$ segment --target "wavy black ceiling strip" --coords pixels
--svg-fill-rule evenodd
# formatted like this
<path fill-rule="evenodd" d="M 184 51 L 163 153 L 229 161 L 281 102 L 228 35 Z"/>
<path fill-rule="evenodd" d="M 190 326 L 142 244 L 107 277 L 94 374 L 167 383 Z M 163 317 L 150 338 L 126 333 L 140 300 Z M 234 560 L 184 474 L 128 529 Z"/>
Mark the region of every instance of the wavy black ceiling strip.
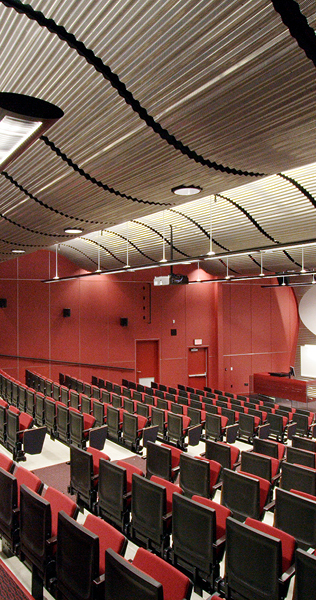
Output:
<path fill-rule="evenodd" d="M 211 169 L 235 175 L 253 177 L 260 177 L 265 175 L 264 173 L 243 171 L 239 169 L 228 167 L 205 158 L 188 147 L 178 140 L 159 124 L 133 96 L 116 74 L 112 72 L 109 66 L 105 65 L 101 59 L 95 56 L 94 52 L 86 47 L 82 42 L 77 40 L 75 36 L 67 31 L 64 27 L 59 25 L 52 19 L 47 19 L 42 12 L 34 10 L 30 5 L 24 4 L 18 0 L 0 0 L 5 6 L 25 15 L 31 20 L 36 21 L 41 27 L 45 27 L 49 32 L 57 35 L 60 40 L 64 41 L 90 64 L 105 78 L 125 101 L 139 116 L 146 124 L 149 127 L 171 146 L 192 160 Z"/>
<path fill-rule="evenodd" d="M 168 209 L 168 211 L 178 214 L 191 222 L 202 231 L 204 235 L 210 239 L 210 234 L 196 221 L 192 218 L 187 215 L 183 214 L 182 212 L 175 209 Z M 217 246 L 226 251 L 229 252 L 229 249 L 224 246 L 218 242 L 212 237 L 212 243 L 215 243 Z"/>
<path fill-rule="evenodd" d="M 47 236 L 57 238 L 55 237 L 60 237 L 64 239 L 66 237 L 72 237 L 66 234 L 61 235 L 63 234 L 46 233 L 35 230 L 23 225 L 16 222 L 4 215 L 4 214 L 0 213 L 0 219 L 3 219 L 13 225 L 22 229 L 38 235 Z"/>
<path fill-rule="evenodd" d="M 316 37 L 314 29 L 309 26 L 307 19 L 302 13 L 298 4 L 295 0 L 271 0 L 275 9 L 280 15 L 283 22 L 289 30 L 292 37 L 296 40 L 298 44 L 304 51 L 306 55 L 313 63 L 316 67 Z"/>
<path fill-rule="evenodd" d="M 295 187 L 310 201 L 314 208 L 316 208 L 316 201 L 315 199 L 310 192 L 307 191 L 305 187 L 300 184 L 294 179 L 281 173 L 279 173 L 276 175 L 284 179 L 290 183 Z"/>
<path fill-rule="evenodd" d="M 120 259 L 112 252 L 106 247 L 92 239 L 85 237 L 81 239 L 87 240 L 92 243 L 96 245 L 104 250 L 114 258 L 114 259 L 123 264 L 125 264 L 124 261 L 123 261 Z M 67 245 L 68 247 L 68 244 Z"/>
<path fill-rule="evenodd" d="M 83 177 L 88 181 L 93 184 L 106 191 L 117 196 L 136 202 L 144 204 L 162 206 L 171 206 L 171 203 L 156 202 L 152 201 L 144 200 L 128 195 L 112 188 L 100 181 L 93 177 L 88 173 L 81 168 L 75 163 L 64 153 L 46 136 L 41 136 L 40 139 L 66 163 L 77 173 Z"/>
<path fill-rule="evenodd" d="M 72 246 L 69 244 L 67 244 L 67 248 L 72 248 L 70 249 L 74 250 L 79 253 L 85 257 L 91 262 L 96 265 L 98 264 L 89 256 L 81 250 Z M 59 244 L 62 246 L 65 244 Z"/>
<path fill-rule="evenodd" d="M 43 207 L 57 214 L 67 218 L 67 219 L 71 219 L 82 223 L 86 223 L 96 225 L 101 225 L 103 226 L 108 224 L 104 222 L 92 221 L 85 219 L 72 216 L 62 212 L 54 208 L 40 200 L 27 190 L 9 175 L 6 171 L 2 171 L 1 174 L 3 176 L 18 189 L 24 193 L 28 197 Z"/>
<path fill-rule="evenodd" d="M 157 262 L 141 250 L 132 242 L 126 237 L 119 233 L 111 230 L 107 230 L 107 233 L 115 235 L 119 237 L 125 241 L 126 243 L 128 240 L 129 245 L 130 245 L 138 252 L 146 258 L 154 263 Z"/>
<path fill-rule="evenodd" d="M 132 222 L 147 228 L 148 229 L 157 235 L 162 239 L 170 246 L 171 246 L 171 241 L 170 241 L 165 237 L 157 230 L 151 226 L 145 223 L 141 222 L 137 220 L 133 220 Z M 172 245 L 172 249 L 186 257 L 189 257 L 189 255 L 185 253 L 180 250 L 173 244 Z"/>

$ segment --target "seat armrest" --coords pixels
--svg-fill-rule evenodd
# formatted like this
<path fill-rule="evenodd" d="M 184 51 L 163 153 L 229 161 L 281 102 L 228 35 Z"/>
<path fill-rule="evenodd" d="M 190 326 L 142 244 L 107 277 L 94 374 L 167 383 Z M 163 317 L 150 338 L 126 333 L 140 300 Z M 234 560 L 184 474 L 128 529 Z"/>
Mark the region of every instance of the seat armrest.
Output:
<path fill-rule="evenodd" d="M 287 582 L 295 573 L 295 564 L 293 563 L 282 575 L 279 579 L 279 581 L 283 584 Z"/>
<path fill-rule="evenodd" d="M 212 490 L 216 490 L 221 488 L 222 486 L 222 481 L 219 481 L 219 482 L 215 484 L 212 486 Z"/>
<path fill-rule="evenodd" d="M 49 538 L 46 540 L 46 544 L 49 546 L 51 546 L 57 543 L 57 536 L 52 536 L 54 537 Z"/>
<path fill-rule="evenodd" d="M 168 512 L 170 513 L 165 513 L 167 514 L 163 515 L 163 521 L 168 521 L 171 517 L 172 519 L 172 512 Z"/>
<path fill-rule="evenodd" d="M 264 506 L 263 510 L 264 512 L 268 512 L 269 511 L 274 512 L 275 506 L 275 500 L 272 501 Z"/>

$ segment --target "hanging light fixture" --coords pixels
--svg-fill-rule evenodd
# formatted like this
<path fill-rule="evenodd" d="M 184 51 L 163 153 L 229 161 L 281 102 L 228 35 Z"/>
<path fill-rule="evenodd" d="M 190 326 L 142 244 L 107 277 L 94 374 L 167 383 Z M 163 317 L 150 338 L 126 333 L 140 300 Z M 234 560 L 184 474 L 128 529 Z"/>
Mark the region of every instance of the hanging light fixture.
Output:
<path fill-rule="evenodd" d="M 173 187 L 171 191 L 176 195 L 186 196 L 195 195 L 201 192 L 202 190 L 203 189 L 199 186 L 191 185 L 181 185 L 179 186 Z"/>
<path fill-rule="evenodd" d="M 260 277 L 264 277 L 265 275 L 263 271 L 263 254 L 261 251 L 260 256 L 260 262 L 261 266 L 260 273 Z"/>
<path fill-rule="evenodd" d="M 163 248 L 163 256 L 160 262 L 163 263 L 167 262 L 167 260 L 165 256 L 165 211 L 163 211 L 163 245 L 162 250 Z"/>
<path fill-rule="evenodd" d="M 2 171 L 18 156 L 23 152 L 50 127 L 64 115 L 63 111 L 55 105 L 40 99 L 15 93 L 1 92 L 0 95 L 0 170 Z"/>
<path fill-rule="evenodd" d="M 302 267 L 300 273 L 302 274 L 306 273 L 306 270 L 304 266 L 304 250 L 303 246 L 301 250 L 302 254 Z"/>
<path fill-rule="evenodd" d="M 212 195 L 210 198 L 210 229 L 209 233 L 210 241 L 210 248 L 207 254 L 208 256 L 212 256 L 216 253 L 213 251 L 212 242 L 212 229 L 213 231 L 212 222 Z M 214 201 L 216 202 L 216 194 L 214 197 Z"/>
<path fill-rule="evenodd" d="M 59 246 L 60 245 L 56 244 L 56 248 L 55 263 L 55 275 L 53 279 L 56 280 L 60 279 L 59 278 L 58 273 L 58 254 Z"/>
<path fill-rule="evenodd" d="M 127 222 L 127 226 L 126 241 L 126 264 L 124 267 L 125 269 L 130 268 L 129 261 L 129 222 Z"/>
<path fill-rule="evenodd" d="M 100 244 L 98 244 L 98 249 L 97 247 L 98 255 L 98 266 L 95 272 L 98 273 L 102 272 L 101 271 L 100 258 L 100 253 L 101 247 L 100 249 Z M 101 236 L 101 231 L 100 234 Z"/>
<path fill-rule="evenodd" d="M 229 269 L 229 260 L 227 257 L 226 264 L 226 274 L 225 279 L 228 280 L 232 277 L 230 276 L 228 271 Z"/>

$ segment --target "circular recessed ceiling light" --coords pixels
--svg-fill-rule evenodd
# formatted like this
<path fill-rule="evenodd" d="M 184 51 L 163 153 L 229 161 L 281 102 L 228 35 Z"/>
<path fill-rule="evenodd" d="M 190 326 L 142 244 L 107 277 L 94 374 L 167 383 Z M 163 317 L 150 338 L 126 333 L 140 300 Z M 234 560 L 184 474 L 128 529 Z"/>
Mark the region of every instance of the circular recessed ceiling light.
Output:
<path fill-rule="evenodd" d="M 72 228 L 71 227 L 64 229 L 65 234 L 66 233 L 73 234 L 79 234 L 83 233 L 83 230 L 79 228 Z"/>
<path fill-rule="evenodd" d="M 199 193 L 202 191 L 202 187 L 192 185 L 188 186 L 184 185 L 180 185 L 180 186 L 175 187 L 171 190 L 174 194 L 184 196 L 194 195 Z"/>
<path fill-rule="evenodd" d="M 19 249 L 14 249 L 13 248 L 12 253 L 19 254 L 21 254 L 25 253 L 25 250 Z"/>

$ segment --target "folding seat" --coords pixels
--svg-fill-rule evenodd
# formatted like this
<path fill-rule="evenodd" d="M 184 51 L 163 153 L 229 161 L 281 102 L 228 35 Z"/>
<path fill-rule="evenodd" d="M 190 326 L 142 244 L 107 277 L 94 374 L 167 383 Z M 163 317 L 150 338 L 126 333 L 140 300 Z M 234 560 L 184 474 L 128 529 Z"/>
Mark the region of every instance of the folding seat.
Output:
<path fill-rule="evenodd" d="M 169 411 L 171 410 L 171 402 L 167 400 L 163 399 L 165 398 L 156 397 L 156 405 L 158 409 Z"/>
<path fill-rule="evenodd" d="M 296 434 L 302 436 L 306 436 L 306 437 L 310 436 L 311 432 L 311 427 L 313 419 L 313 417 L 306 414 L 302 414 L 297 412 L 295 412 L 292 419 L 295 424 L 296 422 Z"/>
<path fill-rule="evenodd" d="M 92 412 L 92 399 L 89 397 L 83 394 L 80 394 L 80 410 L 82 413 L 91 414 Z"/>
<path fill-rule="evenodd" d="M 122 396 L 125 398 L 131 399 L 131 395 L 132 396 L 130 388 L 127 387 L 122 385 Z"/>
<path fill-rule="evenodd" d="M 34 420 L 36 425 L 39 426 L 43 426 L 45 423 L 45 396 L 42 392 L 37 392 L 35 396 L 35 411 Z"/>
<path fill-rule="evenodd" d="M 188 430 L 191 421 L 190 417 L 183 415 L 179 415 L 169 412 L 167 416 L 167 428 L 166 437 L 168 441 L 176 444 L 178 448 L 184 449 L 185 445 L 185 439 L 188 434 Z"/>
<path fill-rule="evenodd" d="M 136 412 L 137 401 L 129 398 L 123 397 L 122 402 L 122 406 L 128 413 L 133 414 Z"/>
<path fill-rule="evenodd" d="M 221 441 L 216 442 L 212 440 L 205 440 L 205 458 L 218 462 L 222 467 L 234 470 L 239 463 L 240 450 L 237 446 L 231 445 Z"/>
<path fill-rule="evenodd" d="M 107 411 L 107 428 L 108 426 L 107 435 L 109 439 L 118 443 L 121 439 L 121 434 L 122 430 L 123 420 L 124 409 L 118 409 L 113 407 L 109 405 Z"/>
<path fill-rule="evenodd" d="M 133 390 L 132 395 L 132 399 L 133 399 L 140 402 L 141 400 L 142 402 L 143 394 L 143 393 L 136 390 Z"/>
<path fill-rule="evenodd" d="M 267 416 L 267 421 L 270 425 L 270 431 L 268 437 L 275 439 L 279 442 L 283 443 L 286 436 L 286 429 L 288 422 L 287 417 L 278 414 L 268 413 Z"/>
<path fill-rule="evenodd" d="M 7 472 L 12 473 L 15 467 L 15 464 L 13 460 L 2 453 L 0 453 L 0 468 Z"/>
<path fill-rule="evenodd" d="M 52 397 L 55 401 L 59 401 L 60 399 L 60 385 L 54 382 L 53 384 Z"/>
<path fill-rule="evenodd" d="M 70 448 L 70 484 L 68 490 L 70 494 L 76 494 L 76 501 L 79 506 L 83 507 L 92 512 L 94 512 L 97 499 L 97 493 L 99 473 L 99 462 L 101 458 L 104 460 L 110 460 L 109 456 L 93 448 L 89 448 L 86 450 L 72 446 Z"/>
<path fill-rule="evenodd" d="M 70 389 L 69 392 L 69 407 L 76 408 L 74 409 L 80 410 L 81 408 L 80 397 L 80 393 L 73 389 Z"/>
<path fill-rule="evenodd" d="M 190 579 L 171 565 L 157 556 L 149 552 L 143 548 L 139 548 L 136 553 L 133 560 L 132 565 L 141 571 L 153 578 L 157 581 L 162 584 L 164 600 L 189 600 L 191 595 L 192 585 Z M 142 595 L 143 600 L 146 600 L 146 597 Z"/>
<path fill-rule="evenodd" d="M 281 475 L 280 470 L 280 462 L 278 459 L 259 454 L 251 451 L 242 451 L 241 454 L 241 465 L 240 470 L 246 473 L 250 473 L 258 476 L 269 481 L 272 485 L 271 486 L 271 495 L 274 486 L 278 483 Z"/>
<path fill-rule="evenodd" d="M 179 471 L 178 467 L 174 469 L 172 467 L 172 451 L 169 447 L 151 442 L 148 442 L 147 447 L 146 472 L 146 476 L 149 480 L 153 474 L 154 475 L 170 481 L 174 481 Z"/>
<path fill-rule="evenodd" d="M 254 438 L 258 432 L 258 428 L 260 424 L 260 419 L 259 417 L 244 413 L 240 413 L 239 418 L 239 425 L 238 438 L 241 440 L 245 439 L 252 444 Z"/>
<path fill-rule="evenodd" d="M 121 552 L 125 552 L 125 538 L 120 534 L 92 515 L 88 516 L 83 526 L 61 511 L 58 518 L 58 526 L 56 568 L 57 575 L 56 584 L 56 600 L 68 599 L 75 600 L 93 600 L 104 596 L 104 585 L 105 551 L 112 546 L 121 548 Z M 94 533 L 97 529 L 98 534 Z"/>
<path fill-rule="evenodd" d="M 2 398 L 0 398 L 0 443 L 4 445 L 5 444 L 6 436 L 6 429 L 7 415 L 8 403 Z"/>
<path fill-rule="evenodd" d="M 186 406 L 192 405 L 192 401 L 191 399 L 189 403 L 189 399 L 181 396 L 175 396 L 176 400 L 179 405 Z M 195 400 L 195 402 L 199 402 L 199 404 L 201 404 L 199 400 Z"/>
<path fill-rule="evenodd" d="M 23 412 L 18 414 L 18 413 L 12 411 L 14 407 L 10 407 L 7 411 L 7 416 L 6 435 L 5 446 L 13 455 L 13 460 L 19 461 L 20 460 L 25 460 L 25 450 L 23 449 L 24 443 L 24 436 L 26 431 L 32 428 L 33 424 L 33 417 L 30 415 Z"/>
<path fill-rule="evenodd" d="M 243 598 L 243 600 L 283 600 L 287 594 L 291 578 L 294 574 L 295 539 L 275 528 L 251 519 L 248 524 L 241 523 L 230 517 L 227 519 L 226 540 L 226 593 L 228 598 L 232 599 Z"/>
<path fill-rule="evenodd" d="M 108 405 L 107 403 L 103 403 L 97 400 L 93 400 L 92 409 L 92 413 L 96 420 L 96 427 L 100 427 L 107 423 L 107 413 Z"/>
<path fill-rule="evenodd" d="M 154 396 L 152 395 L 144 394 L 143 401 L 144 404 L 151 406 L 156 406 L 156 400 Z"/>
<path fill-rule="evenodd" d="M 286 446 L 283 443 L 265 439 L 260 439 L 262 438 L 255 437 L 253 441 L 253 451 L 257 453 L 262 454 L 276 458 L 281 461 L 284 458 Z"/>
<path fill-rule="evenodd" d="M 269 498 L 270 488 L 270 482 L 257 476 L 247 473 L 236 472 L 225 468 L 223 471 L 223 480 L 221 496 L 221 504 L 230 509 L 234 518 L 243 521 L 249 516 L 259 520 L 263 518 L 266 504 Z"/>
<path fill-rule="evenodd" d="M 205 409 L 206 413 L 210 413 L 214 414 L 221 415 L 221 407 L 216 405 L 212 403 L 207 403 L 206 401 L 205 405 Z"/>
<path fill-rule="evenodd" d="M 26 394 L 27 386 L 21 384 L 19 385 L 18 398 L 18 402 L 17 407 L 23 412 L 25 412 L 26 406 Z"/>
<path fill-rule="evenodd" d="M 152 413 L 151 422 L 152 426 L 158 426 L 158 438 L 161 439 L 165 440 L 166 439 L 166 435 L 167 421 L 168 411 L 163 410 L 155 407 L 152 408 Z"/>
<path fill-rule="evenodd" d="M 200 409 L 195 408 L 190 406 L 188 406 L 187 411 L 187 416 L 190 417 L 191 421 L 190 426 L 193 427 L 200 424 L 204 425 L 205 424 L 206 412 Z"/>
<path fill-rule="evenodd" d="M 172 525 L 172 564 L 188 574 L 193 581 L 195 592 L 202 596 L 202 590 L 212 592 L 215 588 L 216 581 L 220 574 L 220 563 L 223 558 L 225 547 L 226 519 L 230 514 L 230 510 L 208 499 L 196 496 L 191 499 L 175 494 L 173 500 Z"/>
<path fill-rule="evenodd" d="M 95 423 L 95 417 L 86 413 L 82 413 L 78 410 L 71 407 L 69 409 L 69 439 L 70 443 L 84 449 L 86 445 L 89 437 L 90 430 L 94 427 Z"/>
<path fill-rule="evenodd" d="M 140 452 L 141 448 L 140 443 L 143 433 L 143 429 L 147 426 L 147 421 L 146 417 L 140 415 L 124 412 L 123 415 L 122 436 L 121 439 L 124 445 L 134 452 Z"/>
<path fill-rule="evenodd" d="M 294 537 L 299 547 L 305 550 L 316 547 L 316 497 L 306 494 L 294 491 L 288 491 L 278 488 L 276 490 L 274 516 L 274 526 L 286 532 Z"/>
<path fill-rule="evenodd" d="M 286 462 L 282 462 L 282 470 L 280 488 L 290 491 L 292 489 L 293 489 L 305 492 L 309 494 L 316 495 L 316 470 L 311 468 Z"/>
<path fill-rule="evenodd" d="M 170 407 L 170 411 L 174 414 L 178 414 L 182 415 L 185 414 L 183 405 L 179 404 L 176 402 L 171 401 Z"/>
<path fill-rule="evenodd" d="M 118 409 L 123 408 L 123 398 L 119 395 L 112 393 L 111 396 L 111 403 L 114 408 Z"/>
<path fill-rule="evenodd" d="M 295 434 L 292 438 L 292 448 L 297 448 L 305 450 L 312 452 L 316 452 L 316 440 L 314 439 L 306 438 L 296 435 Z"/>
<path fill-rule="evenodd" d="M 215 494 L 221 470 L 221 466 L 218 462 L 200 458 L 202 457 L 192 457 L 182 452 L 180 459 L 180 486 L 185 496 L 190 497 L 194 495 L 203 496 L 207 498 L 212 498 Z"/>
<path fill-rule="evenodd" d="M 69 497 L 52 487 L 47 488 L 43 497 L 32 491 L 28 487 L 23 484 L 20 489 L 20 557 L 22 561 L 27 561 L 32 567 L 32 595 L 36 598 L 43 598 L 43 584 L 49 591 L 50 587 L 50 582 L 55 575 L 55 560 L 57 536 L 57 528 L 58 514 L 61 510 L 71 517 L 76 518 L 78 512 L 78 508 L 75 502 Z"/>
<path fill-rule="evenodd" d="M 297 549 L 295 555 L 295 582 L 293 598 L 297 598 L 299 600 L 311 600 L 311 591 L 316 589 L 316 556 L 300 549 Z"/>
<path fill-rule="evenodd" d="M 91 398 L 100 400 L 100 389 L 97 385 L 93 384 L 91 386 Z"/>
<path fill-rule="evenodd" d="M 316 468 L 316 453 L 301 449 L 288 446 L 286 456 L 286 461 L 291 463 L 305 466 L 310 467 L 314 469 Z"/>
<path fill-rule="evenodd" d="M 19 540 L 19 519 L 20 497 L 20 488 L 23 483 L 31 490 L 35 492 L 40 493 L 42 489 L 43 485 L 40 479 L 35 474 L 20 466 L 15 469 L 14 476 L 0 468 L 0 487 L 1 491 L 0 498 L 0 534 L 2 538 L 2 551 L 9 554 L 16 551 Z"/>
<path fill-rule="evenodd" d="M 111 398 L 111 393 L 104 389 L 100 389 L 100 401 L 105 403 L 110 404 Z"/>
<path fill-rule="evenodd" d="M 97 511 L 99 516 L 105 520 L 113 524 L 124 532 L 128 527 L 130 519 L 131 494 L 133 473 L 143 476 L 142 471 L 138 468 L 123 461 L 119 461 L 115 464 L 101 459 L 99 465 L 99 475 L 98 496 Z"/>
<path fill-rule="evenodd" d="M 205 430 L 205 435 L 206 439 L 212 439 L 216 441 L 218 440 L 222 441 L 228 421 L 228 418 L 220 415 L 210 414 L 212 413 L 206 413 Z"/>
<path fill-rule="evenodd" d="M 144 418 L 145 416 L 147 420 L 147 424 L 150 424 L 151 418 L 151 406 L 142 402 L 137 402 L 136 409 L 136 413 L 143 416 Z"/>
<path fill-rule="evenodd" d="M 36 396 L 36 392 L 33 388 L 28 388 L 26 391 L 26 404 L 25 411 L 26 413 L 34 418 L 35 416 Z"/>
<path fill-rule="evenodd" d="M 69 408 L 63 403 L 59 401 L 56 405 L 56 437 L 59 441 L 69 444 Z"/>
<path fill-rule="evenodd" d="M 67 410 L 64 404 L 59 401 L 55 401 L 51 398 L 45 398 L 44 402 L 45 420 L 45 425 L 47 432 L 53 440 L 57 435 L 57 406 L 60 404 L 63 408 Z"/>
<path fill-rule="evenodd" d="M 167 500 L 166 487 L 149 480 L 134 473 L 132 479 L 132 496 L 131 517 L 130 534 L 132 539 L 136 544 L 144 546 L 163 557 L 170 544 L 171 524 L 171 514 L 167 512 Z"/>
<path fill-rule="evenodd" d="M 61 385 L 60 388 L 60 396 L 59 398 L 60 402 L 61 402 L 68 407 L 69 405 L 69 389 L 65 386 Z"/>
<path fill-rule="evenodd" d="M 90 384 L 86 382 L 84 382 L 83 387 L 82 393 L 87 396 L 90 397 L 91 397 L 92 393 L 92 388 Z"/>

